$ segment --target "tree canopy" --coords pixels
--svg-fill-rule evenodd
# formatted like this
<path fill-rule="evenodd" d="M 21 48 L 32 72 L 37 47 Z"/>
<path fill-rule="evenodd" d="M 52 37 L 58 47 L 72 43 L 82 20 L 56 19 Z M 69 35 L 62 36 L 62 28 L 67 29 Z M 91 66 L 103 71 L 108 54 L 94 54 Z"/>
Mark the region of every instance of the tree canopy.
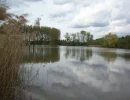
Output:
<path fill-rule="evenodd" d="M 118 42 L 118 38 L 116 34 L 110 33 L 109 33 L 105 35 L 104 38 L 104 46 L 107 47 L 115 47 L 116 46 Z"/>
<path fill-rule="evenodd" d="M 82 31 L 75 33 L 68 33 L 68 32 L 64 35 L 65 39 L 64 43 L 65 41 L 66 43 L 64 44 L 73 45 L 88 45 L 89 42 L 93 40 L 93 35 L 89 32 L 87 32 L 83 30 Z"/>

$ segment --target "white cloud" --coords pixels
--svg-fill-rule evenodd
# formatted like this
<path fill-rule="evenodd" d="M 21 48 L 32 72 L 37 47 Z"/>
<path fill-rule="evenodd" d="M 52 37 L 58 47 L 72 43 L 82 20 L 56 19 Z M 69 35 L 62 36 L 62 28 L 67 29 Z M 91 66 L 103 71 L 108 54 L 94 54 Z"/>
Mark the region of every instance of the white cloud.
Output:
<path fill-rule="evenodd" d="M 25 2 L 31 2 L 29 3 L 34 2 L 39 2 L 44 0 L 6 0 L 5 3 L 10 7 L 18 7 L 24 5 Z"/>
<path fill-rule="evenodd" d="M 94 6 L 95 7 L 91 6 L 93 7 L 88 7 L 81 9 L 79 13 L 76 15 L 72 21 L 72 24 L 74 27 L 79 26 L 87 27 L 91 26 L 98 27 L 103 27 L 109 25 L 109 11 L 107 11 L 103 8 L 97 8 Z"/>
<path fill-rule="evenodd" d="M 53 18 L 58 17 L 63 17 L 68 16 L 66 15 L 70 13 L 74 10 L 73 7 L 74 9 L 73 5 L 69 4 L 63 4 L 65 5 L 61 5 L 55 6 L 56 7 L 52 10 L 55 12 L 51 12 L 50 16 L 51 14 L 51 17 L 55 17 Z"/>
<path fill-rule="evenodd" d="M 53 0 L 53 3 L 57 5 L 64 5 L 64 4 L 72 2 L 71 0 Z"/>
<path fill-rule="evenodd" d="M 123 26 L 115 26 L 111 27 L 110 31 L 113 32 L 118 33 L 121 37 L 121 35 L 124 36 L 129 34 L 130 36 L 130 24 L 127 24 Z"/>

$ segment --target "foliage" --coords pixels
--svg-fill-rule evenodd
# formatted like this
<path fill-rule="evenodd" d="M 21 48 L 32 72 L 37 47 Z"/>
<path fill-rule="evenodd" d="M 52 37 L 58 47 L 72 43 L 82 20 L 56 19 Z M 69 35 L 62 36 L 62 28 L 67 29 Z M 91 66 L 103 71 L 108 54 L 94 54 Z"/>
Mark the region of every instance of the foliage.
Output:
<path fill-rule="evenodd" d="M 115 34 L 110 34 L 110 33 L 106 35 L 102 38 L 99 38 L 94 40 L 89 43 L 89 45 L 96 46 L 105 47 L 120 48 L 130 49 L 130 36 L 128 35 L 124 37 L 117 37 L 117 35 Z"/>
<path fill-rule="evenodd" d="M 96 39 L 90 42 L 89 45 L 96 46 L 103 46 L 104 39 L 103 38 L 100 38 Z"/>
<path fill-rule="evenodd" d="M 67 33 L 64 35 L 65 39 L 64 41 L 61 41 L 63 45 L 88 45 L 90 41 L 94 40 L 93 39 L 93 35 L 90 34 L 90 33 L 83 30 L 82 31 L 75 33 Z"/>
<path fill-rule="evenodd" d="M 41 26 L 37 25 L 40 23 L 38 22 L 36 26 L 27 25 L 22 28 L 24 28 L 23 32 L 24 38 L 24 40 L 31 44 L 49 44 L 47 45 L 51 44 L 49 45 L 54 45 L 58 44 L 58 42 L 60 39 L 60 30 L 55 28 Z"/>
<path fill-rule="evenodd" d="M 116 46 L 118 42 L 118 38 L 116 34 L 109 33 L 105 35 L 104 38 L 104 47 L 115 47 Z"/>
<path fill-rule="evenodd" d="M 130 49 L 130 35 L 127 35 L 127 36 L 119 38 L 119 43 L 118 41 L 117 47 L 120 48 Z"/>

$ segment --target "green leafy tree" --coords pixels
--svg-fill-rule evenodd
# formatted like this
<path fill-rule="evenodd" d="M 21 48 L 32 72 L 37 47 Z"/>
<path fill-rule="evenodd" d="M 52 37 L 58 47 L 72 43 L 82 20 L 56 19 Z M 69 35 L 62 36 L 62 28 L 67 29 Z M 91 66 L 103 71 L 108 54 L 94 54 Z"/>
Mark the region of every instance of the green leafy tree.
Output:
<path fill-rule="evenodd" d="M 116 46 L 118 42 L 118 38 L 116 34 L 110 33 L 109 33 L 105 35 L 104 38 L 104 46 L 107 47 L 115 47 Z"/>
<path fill-rule="evenodd" d="M 50 42 L 51 45 L 55 45 L 59 42 L 57 41 L 60 40 L 60 30 L 55 28 L 52 28 L 51 31 L 50 39 L 51 37 Z"/>

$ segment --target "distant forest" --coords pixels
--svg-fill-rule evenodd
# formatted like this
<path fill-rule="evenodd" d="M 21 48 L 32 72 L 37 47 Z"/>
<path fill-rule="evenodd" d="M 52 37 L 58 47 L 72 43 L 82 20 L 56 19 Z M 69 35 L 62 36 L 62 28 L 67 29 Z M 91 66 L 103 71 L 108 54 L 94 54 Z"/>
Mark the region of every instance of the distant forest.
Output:
<path fill-rule="evenodd" d="M 119 37 L 114 33 L 109 33 L 107 34 L 103 37 L 97 39 L 93 39 L 94 36 L 89 32 L 87 32 L 83 30 L 79 32 L 75 33 L 66 33 L 64 36 L 64 40 L 61 40 L 60 37 L 61 33 L 60 29 L 43 26 L 40 26 L 38 22 L 39 22 L 39 19 L 38 19 L 35 26 L 29 25 L 25 25 L 20 28 L 24 31 L 22 31 L 23 38 L 26 43 L 32 45 L 56 45 L 73 46 L 95 46 L 102 47 L 117 48 L 121 48 L 130 49 L 130 35 L 123 37 Z M 1 34 L 4 26 L 5 25 L 1 25 L 0 28 L 0 32 Z"/>

